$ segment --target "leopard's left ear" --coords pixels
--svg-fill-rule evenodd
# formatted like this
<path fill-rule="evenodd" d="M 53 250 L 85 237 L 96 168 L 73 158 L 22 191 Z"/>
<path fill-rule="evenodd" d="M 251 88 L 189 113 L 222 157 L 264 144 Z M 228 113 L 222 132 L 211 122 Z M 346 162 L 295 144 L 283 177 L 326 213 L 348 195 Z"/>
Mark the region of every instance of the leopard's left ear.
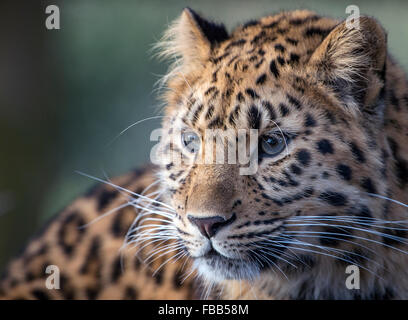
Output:
<path fill-rule="evenodd" d="M 309 61 L 309 67 L 316 76 L 321 81 L 333 91 L 336 97 L 346 109 L 355 114 L 360 112 L 377 113 L 384 92 L 385 78 L 385 70 L 387 54 L 386 33 L 380 25 L 375 19 L 367 17 L 361 17 L 359 20 L 359 27 L 350 26 L 346 21 L 340 24 L 332 30 L 315 51 L 312 55 Z"/>
<path fill-rule="evenodd" d="M 209 58 L 212 50 L 217 44 L 225 40 L 229 37 L 224 25 L 212 22 L 205 19 L 190 8 L 185 8 L 180 16 L 165 33 L 163 41 L 158 45 L 162 56 L 181 59 L 181 63 L 183 67 L 194 67 L 201 64 Z"/>

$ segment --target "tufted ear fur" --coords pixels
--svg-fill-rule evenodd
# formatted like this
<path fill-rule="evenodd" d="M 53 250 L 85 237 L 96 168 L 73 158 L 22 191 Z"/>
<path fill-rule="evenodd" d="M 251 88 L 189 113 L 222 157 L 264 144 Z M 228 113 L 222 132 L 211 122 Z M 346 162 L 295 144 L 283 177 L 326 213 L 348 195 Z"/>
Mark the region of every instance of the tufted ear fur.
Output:
<path fill-rule="evenodd" d="M 166 32 L 162 41 L 159 45 L 159 49 L 161 49 L 161 56 L 173 58 L 181 59 L 181 65 L 187 68 L 192 65 L 196 65 L 201 63 L 209 58 L 211 51 L 216 44 L 228 39 L 228 34 L 223 24 L 219 24 L 207 21 L 191 9 L 189 8 L 185 8 L 182 13 L 180 18 L 174 22 L 172 26 Z"/>
<path fill-rule="evenodd" d="M 344 106 L 349 111 L 355 114 L 360 112 L 367 112 L 371 114 L 378 114 L 381 110 L 385 81 L 385 67 L 387 54 L 386 35 L 383 29 L 373 18 L 365 17 L 359 19 L 359 28 L 351 28 L 344 22 L 340 24 L 331 31 L 311 56 L 309 65 L 319 80 L 332 89 L 336 97 Z"/>

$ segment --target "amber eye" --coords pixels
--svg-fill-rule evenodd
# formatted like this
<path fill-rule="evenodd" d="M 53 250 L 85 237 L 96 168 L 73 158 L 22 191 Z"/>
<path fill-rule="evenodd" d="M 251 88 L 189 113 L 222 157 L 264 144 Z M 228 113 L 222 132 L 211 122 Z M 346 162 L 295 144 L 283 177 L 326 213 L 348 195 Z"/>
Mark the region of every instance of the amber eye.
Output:
<path fill-rule="evenodd" d="M 274 157 L 278 155 L 285 149 L 288 142 L 288 138 L 281 133 L 277 133 L 270 133 L 261 137 L 259 143 L 259 154 L 264 157 Z"/>
<path fill-rule="evenodd" d="M 187 132 L 183 132 L 181 136 L 183 146 L 190 152 L 192 153 L 196 153 L 199 151 L 201 143 L 200 141 L 200 137 L 194 132 L 190 131 L 185 131 Z"/>

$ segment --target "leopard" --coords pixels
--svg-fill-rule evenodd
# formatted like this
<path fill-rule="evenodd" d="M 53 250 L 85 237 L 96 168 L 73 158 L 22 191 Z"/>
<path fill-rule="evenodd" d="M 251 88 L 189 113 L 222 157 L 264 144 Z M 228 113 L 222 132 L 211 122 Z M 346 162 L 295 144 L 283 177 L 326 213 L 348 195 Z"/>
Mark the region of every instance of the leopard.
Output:
<path fill-rule="evenodd" d="M 6 267 L 0 283 L 0 299 L 277 299 L 281 300 L 340 299 L 408 299 L 407 241 L 408 187 L 408 82 L 403 69 L 387 50 L 387 33 L 375 18 L 363 15 L 351 21 L 331 18 L 306 10 L 284 11 L 247 22 L 228 32 L 224 24 L 209 20 L 187 7 L 168 29 L 157 46 L 159 57 L 173 62 L 162 82 L 164 107 L 161 134 L 154 163 L 113 179 L 98 179 L 96 186 L 69 205 L 49 222 Z M 222 141 L 241 141 L 236 134 L 243 129 L 245 155 L 256 163 L 256 169 L 248 173 L 248 162 L 202 162 L 204 153 L 211 155 L 217 153 L 204 141 L 208 131 L 223 133 Z M 250 130 L 256 132 L 252 150 Z M 221 153 L 226 152 L 228 143 L 221 146 Z"/>

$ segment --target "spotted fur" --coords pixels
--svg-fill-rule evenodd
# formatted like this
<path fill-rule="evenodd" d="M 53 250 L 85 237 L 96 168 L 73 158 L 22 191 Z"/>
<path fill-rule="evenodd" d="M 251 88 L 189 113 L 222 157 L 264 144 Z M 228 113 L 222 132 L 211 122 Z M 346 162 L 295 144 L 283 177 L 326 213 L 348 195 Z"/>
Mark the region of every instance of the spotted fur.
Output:
<path fill-rule="evenodd" d="M 169 237 L 160 244 L 178 243 L 177 250 L 162 250 L 152 269 L 165 265 L 153 274 L 129 250 L 124 255 L 122 265 L 119 253 L 128 228 L 139 213 L 133 205 L 101 219 L 85 228 L 78 228 L 123 203 L 123 193 L 112 187 L 99 188 L 78 200 L 54 219 L 41 235 L 32 240 L 21 256 L 11 263 L 0 286 L 4 298 L 184 298 L 198 297 L 289 299 L 389 299 L 408 298 L 407 243 L 408 157 L 408 86 L 403 71 L 387 52 L 386 34 L 377 21 L 368 17 L 359 18 L 360 28 L 348 28 L 346 23 L 305 11 L 286 12 L 252 21 L 237 28 L 229 35 L 223 25 L 209 22 L 187 8 L 166 34 L 160 45 L 162 56 L 178 60 L 164 79 L 166 108 L 163 128 L 166 133 L 161 142 L 163 154 L 156 178 L 151 169 L 143 174 L 130 174 L 114 183 L 138 194 L 155 179 L 159 180 L 157 204 L 158 233 Z M 278 128 L 289 136 L 286 150 L 275 157 L 260 157 L 258 171 L 250 176 L 239 175 L 239 165 L 221 164 L 199 164 L 194 161 L 195 154 L 184 149 L 180 139 L 170 140 L 179 130 L 188 129 L 202 135 L 206 129 L 258 129 L 262 135 Z M 49 264 L 62 265 L 63 280 L 61 291 L 44 290 L 44 267 Z M 359 266 L 361 278 L 360 290 L 347 290 L 345 268 L 352 264 Z M 144 247 L 140 240 L 135 248 L 142 248 L 141 257 L 149 257 L 149 250 L 155 250 L 154 243 Z M 181 164 L 169 161 L 166 155 L 176 151 L 184 156 Z M 184 258 L 170 263 L 178 254 Z"/>

